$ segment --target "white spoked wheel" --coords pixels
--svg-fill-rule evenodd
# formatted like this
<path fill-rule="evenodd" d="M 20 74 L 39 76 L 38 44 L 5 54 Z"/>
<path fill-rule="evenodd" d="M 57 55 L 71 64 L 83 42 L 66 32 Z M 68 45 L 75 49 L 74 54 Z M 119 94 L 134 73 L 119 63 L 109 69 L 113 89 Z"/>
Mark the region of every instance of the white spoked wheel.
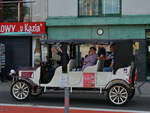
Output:
<path fill-rule="evenodd" d="M 21 101 L 27 99 L 29 97 L 30 93 L 30 88 L 28 84 L 26 82 L 22 81 L 18 81 L 14 83 L 11 88 L 11 94 L 13 97 L 14 98 L 17 100 Z"/>
<path fill-rule="evenodd" d="M 126 103 L 127 103 L 129 97 L 129 93 L 126 87 L 127 86 L 121 85 L 115 85 L 111 87 L 108 93 L 108 97 L 110 102 L 115 105 L 122 105 Z"/>

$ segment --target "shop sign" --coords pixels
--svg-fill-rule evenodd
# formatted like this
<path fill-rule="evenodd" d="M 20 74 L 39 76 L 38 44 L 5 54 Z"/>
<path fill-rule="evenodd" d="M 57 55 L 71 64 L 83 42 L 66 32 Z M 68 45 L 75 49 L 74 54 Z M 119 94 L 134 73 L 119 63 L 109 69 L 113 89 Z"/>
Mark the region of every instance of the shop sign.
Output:
<path fill-rule="evenodd" d="M 15 23 L 0 23 L 0 33 L 4 33 L 17 32 L 29 32 L 33 34 L 45 34 L 45 22 L 17 22 Z"/>

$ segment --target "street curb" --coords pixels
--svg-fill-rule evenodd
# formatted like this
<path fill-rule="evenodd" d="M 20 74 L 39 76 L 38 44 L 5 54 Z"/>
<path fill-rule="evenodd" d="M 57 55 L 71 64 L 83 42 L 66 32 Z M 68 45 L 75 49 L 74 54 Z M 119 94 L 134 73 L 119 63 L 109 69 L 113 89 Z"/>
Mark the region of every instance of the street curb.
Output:
<path fill-rule="evenodd" d="M 138 110 L 140 111 L 132 110 L 123 110 L 109 109 L 94 108 L 86 108 L 74 107 L 70 107 L 70 111 L 73 110 L 79 112 L 83 111 L 81 112 L 84 113 L 82 112 L 87 113 L 92 113 L 90 112 L 99 113 L 101 112 L 102 113 L 115 113 L 113 112 L 120 113 L 149 113 L 149 111 L 142 111 Z M 35 105 L 37 106 L 31 105 L 27 105 L 23 104 L 25 105 L 10 104 L 0 104 L 0 107 L 2 107 L 3 113 L 7 109 L 8 111 L 7 107 L 10 107 L 15 109 L 16 112 L 18 110 L 15 108 L 19 108 L 20 110 L 20 107 L 22 111 L 23 110 L 22 108 L 26 109 L 25 110 L 33 108 L 32 110 L 37 109 L 41 110 L 43 109 L 47 109 L 51 110 L 49 109 L 63 110 L 64 108 L 64 106 L 60 107 L 56 106 L 41 106 Z M 9 112 L 11 113 L 13 111 Z"/>

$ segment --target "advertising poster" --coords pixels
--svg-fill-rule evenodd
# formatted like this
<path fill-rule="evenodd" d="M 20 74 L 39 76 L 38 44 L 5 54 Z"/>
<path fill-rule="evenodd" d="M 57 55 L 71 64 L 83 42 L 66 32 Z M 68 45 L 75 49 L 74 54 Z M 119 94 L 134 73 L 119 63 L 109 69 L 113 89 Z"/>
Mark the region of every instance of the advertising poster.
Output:
<path fill-rule="evenodd" d="M 21 72 L 21 77 L 28 78 L 33 78 L 33 72 Z"/>
<path fill-rule="evenodd" d="M 95 73 L 83 73 L 83 84 L 85 88 L 91 88 L 95 87 Z"/>

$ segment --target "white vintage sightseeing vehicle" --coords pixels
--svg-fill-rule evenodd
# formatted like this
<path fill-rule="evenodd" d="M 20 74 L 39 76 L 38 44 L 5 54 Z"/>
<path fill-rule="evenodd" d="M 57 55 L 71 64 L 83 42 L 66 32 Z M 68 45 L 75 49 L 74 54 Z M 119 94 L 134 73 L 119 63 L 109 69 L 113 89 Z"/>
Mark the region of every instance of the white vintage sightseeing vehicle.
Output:
<path fill-rule="evenodd" d="M 71 93 L 75 92 L 73 91 L 75 90 L 79 90 L 84 89 L 83 92 L 88 90 L 97 91 L 100 93 L 106 92 L 107 93 L 107 97 L 110 102 L 111 103 L 115 105 L 122 105 L 127 103 L 133 97 L 135 93 L 135 89 L 136 71 L 134 60 L 133 51 L 133 45 L 132 41 L 124 41 L 120 42 L 116 42 L 115 47 L 114 57 L 115 61 L 114 69 L 112 72 L 108 72 L 98 71 L 98 66 L 101 61 L 97 61 L 97 65 L 87 67 L 84 71 L 80 71 L 82 70 L 76 68 L 76 59 L 70 59 L 69 63 L 67 64 L 68 72 L 69 73 L 63 74 L 62 71 L 62 66 L 57 67 L 53 76 L 52 79 L 46 82 L 42 82 L 42 70 L 42 66 L 40 66 L 36 68 L 22 68 L 18 69 L 16 75 L 14 71 L 11 71 L 11 75 L 14 77 L 14 81 L 11 87 L 11 94 L 13 98 L 19 101 L 22 101 L 26 99 L 30 96 L 38 96 L 45 92 L 49 89 L 55 89 L 51 91 L 53 91 L 63 89 L 63 87 L 69 87 Z M 74 45 L 75 46 L 78 44 Z"/>

